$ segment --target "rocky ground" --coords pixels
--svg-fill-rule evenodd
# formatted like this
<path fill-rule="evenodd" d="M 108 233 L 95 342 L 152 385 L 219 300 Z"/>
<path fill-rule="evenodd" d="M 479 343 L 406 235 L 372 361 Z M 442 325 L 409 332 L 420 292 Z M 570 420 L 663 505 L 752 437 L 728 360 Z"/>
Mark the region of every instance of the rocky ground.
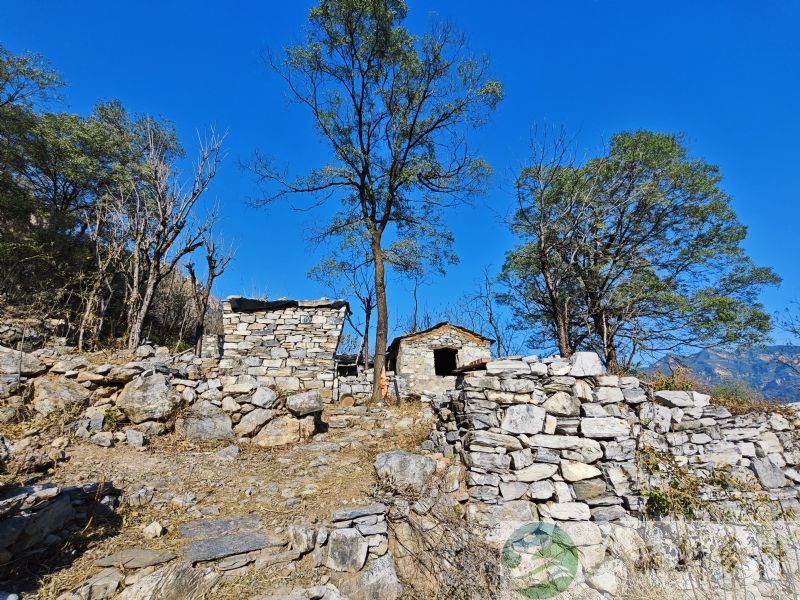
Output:
<path fill-rule="evenodd" d="M 241 566 L 231 561 L 198 561 L 199 566 L 213 565 L 212 572 L 218 579 L 213 598 L 257 597 L 278 589 L 311 586 L 326 582 L 310 555 L 300 560 L 281 560 L 292 525 L 318 526 L 343 507 L 368 505 L 375 484 L 373 464 L 376 454 L 388 450 L 417 448 L 430 428 L 430 421 L 422 418 L 419 404 L 399 407 L 365 408 L 326 408 L 321 419 L 331 427 L 306 442 L 268 449 L 246 444 L 235 446 L 229 442 L 189 443 L 175 434 L 153 437 L 149 444 L 137 449 L 122 442 L 106 448 L 86 439 L 53 437 L 54 428 L 41 430 L 39 444 L 65 454 L 46 472 L 31 476 L 6 474 L 2 483 L 71 485 L 77 482 L 108 481 L 122 492 L 117 509 L 94 515 L 91 522 L 77 535 L 53 543 L 36 554 L 36 559 L 17 564 L 11 576 L 0 582 L 0 590 L 12 590 L 30 598 L 54 598 L 70 590 L 79 592 L 76 597 L 104 597 L 105 586 L 121 577 L 128 586 L 167 563 L 184 559 L 192 539 L 181 532 L 181 525 L 202 519 L 205 523 L 228 519 L 245 519 L 246 531 L 261 531 L 276 543 L 278 562 Z M 94 577 L 100 581 L 91 591 L 80 588 Z M 131 560 L 119 559 L 130 554 Z"/>

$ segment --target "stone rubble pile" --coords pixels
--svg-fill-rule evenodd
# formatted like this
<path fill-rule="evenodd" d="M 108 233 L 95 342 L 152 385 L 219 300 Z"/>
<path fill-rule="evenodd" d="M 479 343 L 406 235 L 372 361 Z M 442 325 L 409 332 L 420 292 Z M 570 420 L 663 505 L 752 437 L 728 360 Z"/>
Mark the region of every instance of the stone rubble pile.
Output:
<path fill-rule="evenodd" d="M 47 485 L 8 489 L 0 492 L 0 568 L 27 555 L 40 552 L 43 547 L 57 547 L 67 539 L 77 534 L 85 525 L 92 514 L 100 509 L 109 510 L 116 504 L 116 498 L 120 492 L 109 483 L 96 483 L 61 487 Z"/>

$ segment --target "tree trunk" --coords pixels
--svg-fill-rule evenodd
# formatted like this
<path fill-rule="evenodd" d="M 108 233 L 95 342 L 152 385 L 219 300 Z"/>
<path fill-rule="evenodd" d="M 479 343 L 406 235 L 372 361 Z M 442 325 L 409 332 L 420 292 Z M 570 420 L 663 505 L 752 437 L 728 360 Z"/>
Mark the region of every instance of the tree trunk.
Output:
<path fill-rule="evenodd" d="M 155 291 L 156 283 L 152 277 L 147 283 L 147 286 L 141 300 L 140 306 L 136 310 L 135 315 L 131 324 L 128 339 L 128 350 L 133 351 L 139 346 L 141 339 L 141 335 L 145 319 L 148 311 Z"/>
<path fill-rule="evenodd" d="M 365 320 L 363 341 L 362 346 L 364 365 L 365 370 L 369 368 L 370 347 L 369 345 L 370 325 L 372 308 L 372 304 L 367 304 L 365 312 Z"/>
<path fill-rule="evenodd" d="M 374 261 L 374 276 L 377 310 L 376 339 L 372 399 L 377 402 L 384 399 L 385 366 L 385 357 L 388 339 L 388 313 L 386 296 L 384 259 L 382 251 L 380 233 L 373 231 L 371 244 Z"/>
<path fill-rule="evenodd" d="M 573 352 L 569 337 L 569 329 L 567 321 L 564 315 L 557 314 L 555 320 L 557 341 L 560 355 L 565 358 L 570 357 Z"/>

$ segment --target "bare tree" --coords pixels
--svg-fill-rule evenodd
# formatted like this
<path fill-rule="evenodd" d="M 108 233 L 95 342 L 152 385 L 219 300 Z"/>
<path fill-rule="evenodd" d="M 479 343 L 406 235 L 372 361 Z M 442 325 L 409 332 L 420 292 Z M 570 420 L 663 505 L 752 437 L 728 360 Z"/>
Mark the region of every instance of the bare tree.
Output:
<path fill-rule="evenodd" d="M 208 308 L 211 291 L 215 279 L 223 274 L 225 270 L 236 254 L 233 248 L 226 248 L 223 242 L 214 236 L 211 226 L 203 234 L 202 245 L 204 250 L 206 266 L 206 272 L 205 281 L 201 283 L 194 263 L 190 261 L 185 265 L 191 282 L 196 320 L 194 335 L 197 356 L 201 356 L 202 348 L 202 340 L 205 330 L 205 319 Z"/>
<path fill-rule="evenodd" d="M 131 351 L 139 345 L 143 326 L 157 286 L 164 277 L 171 273 L 182 259 L 203 245 L 204 236 L 211 226 L 211 221 L 198 222 L 193 219 L 193 209 L 216 175 L 218 165 L 221 160 L 223 140 L 212 130 L 208 138 L 200 141 L 198 158 L 195 164 L 193 179 L 187 188 L 180 180 L 174 162 L 174 157 L 170 155 L 153 131 L 149 131 L 145 173 L 140 184 L 133 187 L 129 221 L 131 248 L 127 276 L 128 286 L 126 302 L 130 317 L 127 334 L 127 346 Z"/>

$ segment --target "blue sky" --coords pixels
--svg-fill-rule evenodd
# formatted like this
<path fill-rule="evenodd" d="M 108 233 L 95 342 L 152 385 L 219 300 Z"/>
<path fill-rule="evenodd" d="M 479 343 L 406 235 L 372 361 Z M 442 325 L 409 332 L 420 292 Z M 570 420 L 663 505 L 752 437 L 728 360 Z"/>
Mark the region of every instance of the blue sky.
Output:
<path fill-rule="evenodd" d="M 591 153 L 616 131 L 641 128 L 685 133 L 691 152 L 721 166 L 725 189 L 732 195 L 736 212 L 750 230 L 745 246 L 757 263 L 773 266 L 785 282 L 762 296 L 770 312 L 800 298 L 800 252 L 796 251 L 800 216 L 800 4 L 794 0 L 644 2 L 640 1 L 410 1 L 409 30 L 421 33 L 433 17 L 450 20 L 467 35 L 472 49 L 491 58 L 493 76 L 503 82 L 506 95 L 487 128 L 474 133 L 472 142 L 496 170 L 488 195 L 448 215 L 461 263 L 421 292 L 431 311 L 471 290 L 485 265 L 497 269 L 514 240 L 500 220 L 510 210 L 513 175 L 524 161 L 531 125 L 553 124 L 578 133 L 579 143 Z M 192 145 L 196 130 L 213 125 L 228 132 L 228 157 L 210 194 L 222 204 L 225 236 L 239 247 L 236 261 L 218 283 L 216 294 L 320 297 L 326 291 L 304 276 L 324 251 L 305 242 L 305 234 L 324 213 L 299 213 L 285 204 L 259 210 L 248 207 L 247 200 L 258 194 L 252 178 L 237 165 L 259 148 L 297 173 L 325 161 L 327 153 L 303 109 L 289 103 L 282 82 L 264 68 L 258 56 L 267 48 L 277 50 L 300 39 L 311 1 L 261 2 L 250 1 L 70 2 L 30 0 L 3 3 L 0 39 L 13 52 L 28 50 L 43 53 L 69 82 L 64 96 L 70 110 L 86 114 L 97 100 L 118 98 L 132 111 L 156 114 L 174 122 L 186 146 Z M 392 323 L 409 308 L 408 292 L 400 281 L 391 282 Z"/>

